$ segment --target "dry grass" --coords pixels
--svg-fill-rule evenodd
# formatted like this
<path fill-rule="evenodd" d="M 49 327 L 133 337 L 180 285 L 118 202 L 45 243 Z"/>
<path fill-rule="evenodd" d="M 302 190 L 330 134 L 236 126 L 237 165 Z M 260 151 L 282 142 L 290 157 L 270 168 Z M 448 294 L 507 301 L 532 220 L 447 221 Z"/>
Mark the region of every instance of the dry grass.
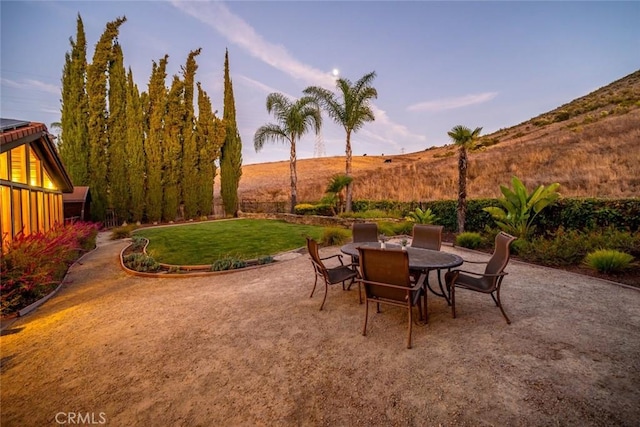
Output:
<path fill-rule="evenodd" d="M 468 198 L 496 197 L 500 195 L 499 185 L 510 183 L 512 176 L 518 176 L 528 187 L 559 182 L 561 194 L 568 197 L 597 197 L 612 198 L 637 197 L 640 192 L 640 71 L 593 93 L 516 126 L 485 136 L 482 141 L 487 145 L 469 153 Z M 358 156 L 353 158 L 354 199 L 387 199 L 402 201 L 452 199 L 457 198 L 457 148 L 453 146 L 431 148 L 421 152 L 392 156 Z M 241 198 L 252 198 L 264 201 L 287 201 L 289 196 L 289 162 L 285 161 L 244 166 L 239 191 Z M 344 173 L 345 163 L 344 156 L 298 160 L 298 201 L 318 201 L 323 195 L 327 184 L 333 174 Z M 569 119 L 558 121 L 558 114 L 570 115 Z M 391 159 L 392 163 L 384 163 L 384 159 Z"/>

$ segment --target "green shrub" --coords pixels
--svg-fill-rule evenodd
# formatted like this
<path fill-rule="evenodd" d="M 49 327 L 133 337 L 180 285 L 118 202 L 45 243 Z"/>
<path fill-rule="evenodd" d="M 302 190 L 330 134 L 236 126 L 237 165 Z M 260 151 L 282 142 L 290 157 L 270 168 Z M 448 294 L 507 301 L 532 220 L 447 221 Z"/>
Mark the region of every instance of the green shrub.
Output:
<path fill-rule="evenodd" d="M 420 224 L 434 224 L 438 219 L 436 215 L 432 211 L 430 208 L 423 210 L 418 207 L 413 211 L 408 213 L 408 215 L 404 218 L 408 221 L 414 222 Z"/>
<path fill-rule="evenodd" d="M 386 211 L 379 209 L 372 209 L 368 210 L 359 212 L 345 212 L 338 215 L 342 218 L 366 219 L 389 218 L 401 218 L 400 212 L 396 210 L 392 211 Z"/>
<path fill-rule="evenodd" d="M 257 264 L 260 265 L 268 264 L 274 262 L 274 258 L 271 256 L 264 256 L 257 259 Z"/>
<path fill-rule="evenodd" d="M 123 257 L 123 261 L 126 267 L 132 270 L 140 272 L 155 272 L 159 270 L 160 266 L 154 259 L 154 258 L 144 253 L 132 253 Z"/>
<path fill-rule="evenodd" d="M 611 273 L 618 273 L 627 268 L 628 268 L 634 257 L 626 253 L 615 250 L 605 249 L 601 249 L 590 253 L 585 258 L 585 264 L 594 269 L 602 273 L 610 274 Z"/>
<path fill-rule="evenodd" d="M 228 256 L 230 257 L 225 257 L 215 260 L 211 267 L 211 271 L 222 271 L 226 270 L 237 269 L 246 267 L 246 262 L 237 258 Z"/>
<path fill-rule="evenodd" d="M 476 249 L 482 245 L 483 239 L 479 233 L 475 232 L 465 232 L 456 236 L 456 245 L 462 247 L 472 249 Z"/>
<path fill-rule="evenodd" d="M 131 249 L 135 251 L 139 251 L 143 249 L 147 242 L 147 239 L 141 236 L 134 235 L 130 238 L 132 239 Z"/>
<path fill-rule="evenodd" d="M 333 207 L 329 204 L 321 203 L 316 205 L 308 204 L 299 204 L 294 207 L 294 213 L 300 215 L 312 215 L 333 216 Z"/>
<path fill-rule="evenodd" d="M 350 231 L 342 228 L 334 227 L 328 227 L 324 229 L 323 234 L 321 238 L 321 243 L 328 246 L 342 245 L 351 239 L 351 235 Z"/>
<path fill-rule="evenodd" d="M 116 240 L 131 237 L 131 233 L 138 227 L 134 224 L 129 225 L 117 227 L 112 230 L 111 239 L 112 240 Z"/>
<path fill-rule="evenodd" d="M 413 227 L 414 223 L 410 221 L 401 221 L 403 222 L 394 223 L 392 227 L 393 229 L 393 234 L 396 235 L 411 235 L 413 230 Z"/>
<path fill-rule="evenodd" d="M 545 236 L 538 236 L 528 241 L 522 241 L 518 247 L 518 255 L 525 260 L 551 266 L 579 265 L 589 253 L 601 249 L 610 249 L 625 252 L 636 256 L 640 255 L 640 234 L 621 231 L 611 227 L 600 230 L 594 230 L 583 232 L 572 229 L 568 230 L 560 226 L 556 231 Z"/>

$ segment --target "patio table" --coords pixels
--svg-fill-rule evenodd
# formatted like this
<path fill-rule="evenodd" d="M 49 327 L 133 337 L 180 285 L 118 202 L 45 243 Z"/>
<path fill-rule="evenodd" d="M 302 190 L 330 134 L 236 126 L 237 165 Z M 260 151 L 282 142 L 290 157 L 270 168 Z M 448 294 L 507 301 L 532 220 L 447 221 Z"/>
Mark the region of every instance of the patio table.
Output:
<path fill-rule="evenodd" d="M 440 270 L 453 268 L 462 265 L 464 261 L 460 256 L 442 251 L 407 246 L 406 250 L 408 254 L 409 268 L 412 270 L 419 270 L 426 275 L 423 285 L 425 300 L 425 313 L 426 311 L 426 293 L 427 289 L 437 296 L 444 297 L 448 304 L 450 304 L 448 296 L 444 290 L 440 275 Z M 381 248 L 380 242 L 363 242 L 353 243 L 344 244 L 340 249 L 340 251 L 357 259 L 359 255 L 358 247 L 364 247 Z M 440 292 L 435 291 L 431 286 L 428 279 L 428 274 L 430 270 L 437 270 L 438 281 Z M 402 249 L 401 245 L 386 243 L 385 249 Z"/>

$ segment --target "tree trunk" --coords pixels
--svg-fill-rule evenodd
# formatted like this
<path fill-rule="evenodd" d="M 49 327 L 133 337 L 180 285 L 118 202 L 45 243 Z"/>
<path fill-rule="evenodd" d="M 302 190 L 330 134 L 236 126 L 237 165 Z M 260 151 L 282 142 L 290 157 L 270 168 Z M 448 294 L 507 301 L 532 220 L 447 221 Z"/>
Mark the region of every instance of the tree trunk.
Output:
<path fill-rule="evenodd" d="M 350 136 L 351 132 L 347 130 L 346 143 L 346 176 L 351 177 L 352 148 L 351 150 Z M 347 185 L 346 194 L 346 201 L 345 212 L 352 212 L 352 202 L 353 182 L 351 182 Z"/>
<path fill-rule="evenodd" d="M 295 207 L 297 203 L 297 183 L 296 160 L 296 151 L 295 140 L 293 135 L 291 139 L 290 158 L 290 174 L 291 196 L 291 206 L 290 213 L 295 213 Z"/>
<path fill-rule="evenodd" d="M 458 165 L 459 169 L 459 188 L 457 212 L 458 233 L 463 233 L 464 229 L 466 212 L 466 185 L 467 163 L 467 155 L 466 148 L 462 145 L 460 148 Z"/>

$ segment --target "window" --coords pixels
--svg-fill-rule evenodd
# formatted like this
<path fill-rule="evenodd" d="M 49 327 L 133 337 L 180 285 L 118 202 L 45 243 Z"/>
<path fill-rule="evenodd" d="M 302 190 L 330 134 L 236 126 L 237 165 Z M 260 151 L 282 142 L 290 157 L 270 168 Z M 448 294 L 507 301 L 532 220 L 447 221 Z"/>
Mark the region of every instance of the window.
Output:
<path fill-rule="evenodd" d="M 0 154 L 0 179 L 9 180 L 9 169 L 8 158 L 8 154 L 9 153 L 5 152 Z"/>
<path fill-rule="evenodd" d="M 53 189 L 51 190 L 57 189 L 55 185 L 51 179 L 47 171 L 45 169 L 43 172 L 43 187 L 49 189 Z"/>
<path fill-rule="evenodd" d="M 11 211 L 11 191 L 10 187 L 6 186 L 0 186 L 0 199 L 1 203 L 0 208 L 1 221 L 0 228 L 0 232 L 2 236 L 2 247 L 4 251 L 6 243 L 11 242 L 13 236 L 11 222 L 12 218 Z"/>
<path fill-rule="evenodd" d="M 34 152 L 31 148 L 29 151 L 29 162 L 30 176 L 30 180 L 29 184 L 32 186 L 43 187 L 42 178 L 42 162 Z"/>
<path fill-rule="evenodd" d="M 26 161 L 26 147 L 22 145 L 15 148 L 10 151 L 11 155 L 11 181 L 19 183 L 27 184 Z"/>

